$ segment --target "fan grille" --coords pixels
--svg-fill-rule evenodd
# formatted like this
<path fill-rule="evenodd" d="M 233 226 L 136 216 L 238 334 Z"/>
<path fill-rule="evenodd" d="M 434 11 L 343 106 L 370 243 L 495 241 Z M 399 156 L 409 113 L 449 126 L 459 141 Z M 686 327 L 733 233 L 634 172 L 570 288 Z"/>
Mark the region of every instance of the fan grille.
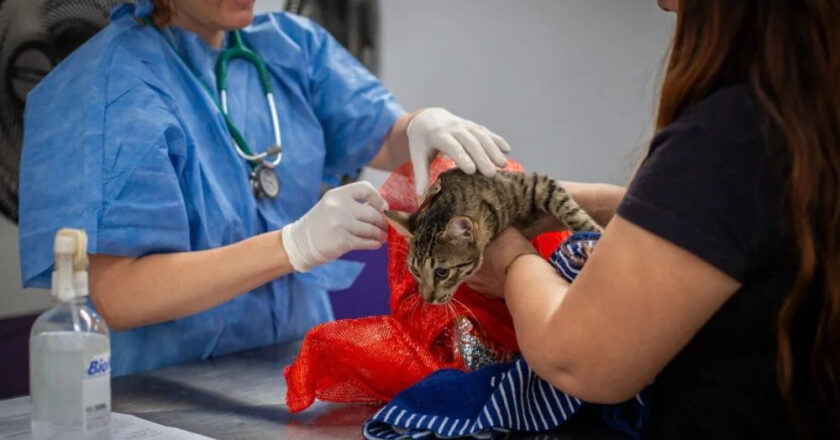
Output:
<path fill-rule="evenodd" d="M 18 220 L 18 187 L 22 132 L 22 118 L 26 94 L 58 63 L 80 45 L 108 23 L 112 0 L 6 0 L 0 6 L 0 213 L 14 221 Z"/>

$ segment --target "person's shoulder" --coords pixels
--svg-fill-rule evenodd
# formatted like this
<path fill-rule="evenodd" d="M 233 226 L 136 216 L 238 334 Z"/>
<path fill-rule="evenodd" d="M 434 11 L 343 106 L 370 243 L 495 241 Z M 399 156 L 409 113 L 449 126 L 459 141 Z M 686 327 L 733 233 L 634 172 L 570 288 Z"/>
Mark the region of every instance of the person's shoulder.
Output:
<path fill-rule="evenodd" d="M 98 102 L 104 106 L 112 99 L 127 89 L 145 83 L 144 78 L 152 78 L 156 76 L 151 70 L 151 66 L 155 65 L 155 59 L 161 57 L 161 48 L 152 44 L 148 35 L 142 32 L 144 26 L 130 17 L 123 17 L 112 22 L 83 44 L 51 70 L 27 96 L 27 107 L 50 104 L 55 98 L 72 99 L 81 99 L 83 103 L 92 104 Z"/>
<path fill-rule="evenodd" d="M 714 91 L 700 101 L 686 109 L 673 124 L 675 131 L 687 130 L 694 132 L 701 132 L 716 142 L 729 145 L 736 144 L 751 144 L 762 139 L 762 118 L 759 106 L 750 85 L 746 83 L 741 83 L 720 88 Z"/>
<path fill-rule="evenodd" d="M 322 27 L 309 18 L 284 11 L 269 12 L 256 14 L 249 29 L 256 31 L 267 30 L 267 28 L 272 28 L 276 31 L 295 33 L 300 32 L 310 33 L 321 32 Z"/>
<path fill-rule="evenodd" d="M 245 35 L 246 40 L 254 49 L 259 51 L 261 56 L 267 63 L 286 66 L 298 63 L 300 68 L 309 65 L 314 54 L 323 46 L 327 33 L 320 25 L 305 17 L 282 11 L 256 14 L 251 24 L 242 30 Z"/>
<path fill-rule="evenodd" d="M 51 70 L 27 96 L 27 101 L 37 101 L 42 98 L 50 99 L 56 95 L 72 90 L 85 90 L 89 94 L 98 90 L 105 86 L 109 77 L 113 76 L 112 67 L 120 65 L 115 62 L 115 58 L 127 59 L 130 64 L 138 65 L 142 63 L 139 57 L 130 55 L 137 45 L 138 39 L 134 37 L 137 29 L 120 22 L 112 22 L 74 51 Z"/>
<path fill-rule="evenodd" d="M 658 132 L 651 142 L 650 155 L 661 155 L 667 152 L 680 154 L 687 157 L 693 155 L 714 155 L 736 159 L 751 160 L 765 153 L 765 140 L 760 109 L 748 84 L 739 84 L 718 89 L 703 99 L 685 109 L 675 121 Z"/>
<path fill-rule="evenodd" d="M 284 41 L 298 46 L 305 51 L 320 44 L 328 33 L 321 25 L 306 17 L 283 11 L 255 14 L 251 25 L 244 29 L 252 38 L 261 38 L 265 37 L 274 38 L 278 36 Z"/>

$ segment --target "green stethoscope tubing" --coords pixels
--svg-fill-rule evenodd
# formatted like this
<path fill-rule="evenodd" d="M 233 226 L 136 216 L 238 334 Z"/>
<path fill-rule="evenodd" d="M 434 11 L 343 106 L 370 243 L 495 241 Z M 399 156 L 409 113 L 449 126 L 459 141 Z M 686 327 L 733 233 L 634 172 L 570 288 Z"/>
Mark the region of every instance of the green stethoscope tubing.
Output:
<path fill-rule="evenodd" d="M 277 114 L 276 105 L 267 67 L 259 55 L 245 45 L 239 31 L 232 31 L 229 46 L 220 53 L 215 68 L 217 83 L 217 88 L 221 102 L 217 99 L 208 86 L 195 73 L 181 55 L 151 20 L 148 16 L 143 18 L 144 22 L 156 30 L 171 48 L 180 62 L 201 86 L 219 110 L 233 139 L 235 149 L 238 155 L 245 159 L 253 170 L 259 164 L 267 168 L 274 168 L 279 164 L 282 158 L 282 141 Z M 227 105 L 227 66 L 230 61 L 237 58 L 242 59 L 251 63 L 256 67 L 262 89 L 266 97 L 270 112 L 275 144 L 262 153 L 254 154 L 244 137 L 229 116 Z M 271 155 L 277 156 L 269 162 L 266 158 Z"/>

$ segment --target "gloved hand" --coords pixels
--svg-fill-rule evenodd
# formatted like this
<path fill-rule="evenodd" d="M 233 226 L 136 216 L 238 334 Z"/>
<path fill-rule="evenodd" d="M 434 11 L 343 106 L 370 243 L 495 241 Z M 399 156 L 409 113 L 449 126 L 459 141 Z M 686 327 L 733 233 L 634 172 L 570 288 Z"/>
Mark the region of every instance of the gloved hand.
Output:
<path fill-rule="evenodd" d="M 507 161 L 505 155 L 511 151 L 510 147 L 503 138 L 484 127 L 471 121 L 459 117 L 442 108 L 428 108 L 415 115 L 410 121 L 406 130 L 409 144 L 410 156 L 414 171 L 415 189 L 418 199 L 424 194 L 428 185 L 429 173 L 429 164 L 438 151 L 452 158 L 458 167 L 465 172 L 471 174 L 478 170 L 487 177 L 494 175 L 497 166 L 504 166 Z"/>
<path fill-rule="evenodd" d="M 297 221 L 284 227 L 281 232 L 283 244 L 291 264 L 297 272 L 306 272 L 312 267 L 331 261 L 352 250 L 361 249 L 377 249 L 387 238 L 387 224 L 382 212 L 387 208 L 387 204 L 374 186 L 367 182 L 356 182 L 329 190 L 313 208 Z"/>

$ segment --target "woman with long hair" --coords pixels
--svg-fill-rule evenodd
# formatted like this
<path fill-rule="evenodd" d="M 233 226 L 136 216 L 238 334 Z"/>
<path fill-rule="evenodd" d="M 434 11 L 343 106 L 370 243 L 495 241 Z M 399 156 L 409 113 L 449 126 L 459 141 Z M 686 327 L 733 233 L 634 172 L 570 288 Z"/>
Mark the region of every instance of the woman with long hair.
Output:
<path fill-rule="evenodd" d="M 660 98 L 654 141 L 629 187 L 566 183 L 583 207 L 608 226 L 579 276 L 570 284 L 563 281 L 518 232 L 509 229 L 487 249 L 483 268 L 472 282 L 486 293 L 504 298 L 511 312 L 523 355 L 537 373 L 564 391 L 592 402 L 622 402 L 647 386 L 650 393 L 650 411 L 644 434 L 652 438 L 837 438 L 840 391 L 840 3 L 836 0 L 660 0 L 660 6 L 677 13 L 677 24 Z"/>

